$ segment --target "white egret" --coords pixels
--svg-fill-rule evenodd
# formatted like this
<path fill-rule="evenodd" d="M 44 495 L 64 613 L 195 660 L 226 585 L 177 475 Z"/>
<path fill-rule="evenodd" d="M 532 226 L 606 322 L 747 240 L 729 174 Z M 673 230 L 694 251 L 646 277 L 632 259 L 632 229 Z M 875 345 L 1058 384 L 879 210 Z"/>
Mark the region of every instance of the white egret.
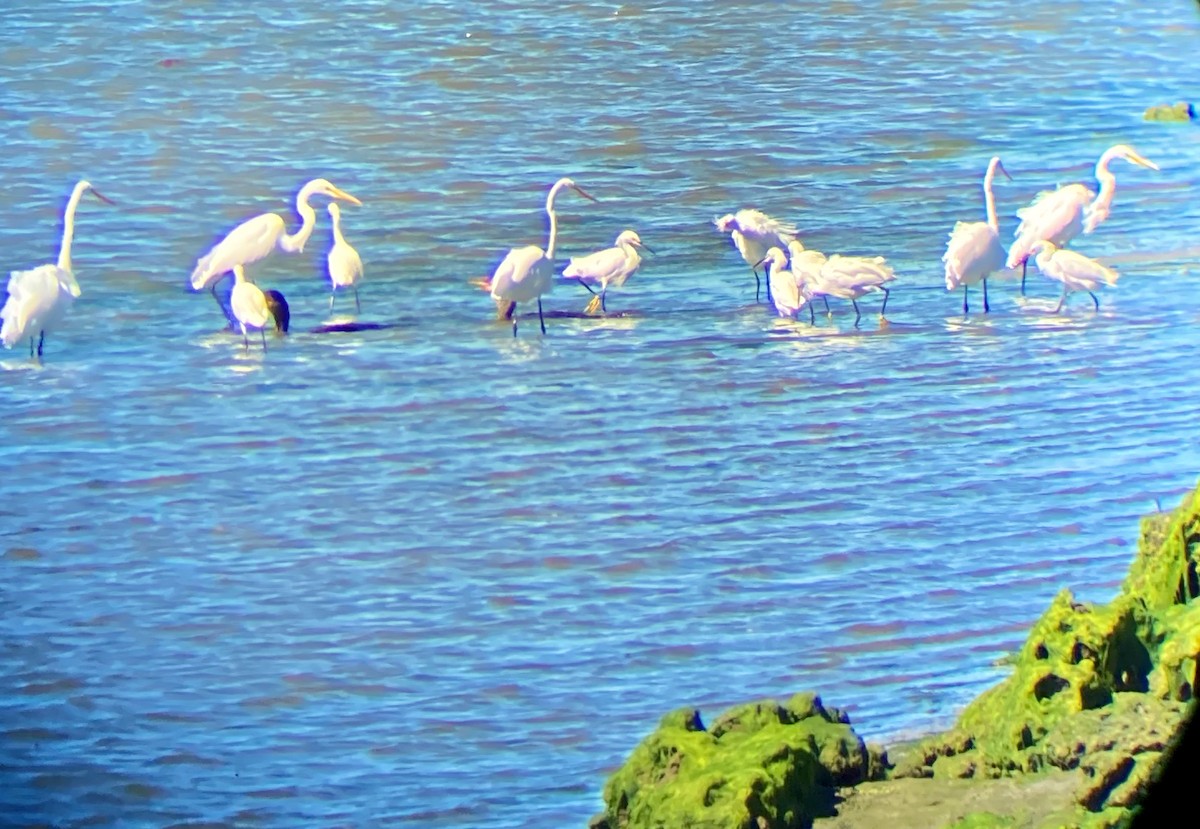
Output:
<path fill-rule="evenodd" d="M 1116 177 L 1108 169 L 1109 162 L 1119 157 L 1133 164 L 1157 171 L 1158 166 L 1142 156 L 1128 145 L 1120 144 L 1110 148 L 1102 154 L 1095 167 L 1095 177 L 1100 184 L 1099 193 L 1094 192 L 1084 184 L 1076 183 L 1040 193 L 1030 205 L 1017 211 L 1017 216 L 1022 220 L 1015 233 L 1016 240 L 1010 248 L 1006 265 L 1010 268 L 1022 265 L 1022 293 L 1024 293 L 1025 269 L 1034 244 L 1042 240 L 1050 241 L 1058 248 L 1064 247 L 1080 233 L 1089 234 L 1102 222 L 1108 218 L 1115 195 Z"/>
<path fill-rule="evenodd" d="M 236 227 L 196 262 L 190 281 L 192 289 L 198 291 L 209 288 L 220 307 L 222 302 L 216 297 L 216 285 L 236 266 L 244 266 L 265 258 L 277 248 L 285 252 L 301 252 L 315 227 L 316 213 L 309 203 L 311 196 L 322 195 L 360 205 L 359 199 L 343 191 L 324 178 L 308 181 L 298 192 L 294 203 L 303 223 L 294 234 L 287 234 L 285 220 L 277 213 L 264 213 L 247 220 Z"/>
<path fill-rule="evenodd" d="M 266 348 L 264 328 L 272 317 L 270 305 L 264 292 L 246 279 L 244 267 L 239 264 L 231 267 L 236 281 L 230 297 L 230 305 L 233 316 L 240 326 L 244 339 L 244 347 L 248 349 L 248 331 L 252 329 L 260 331 L 264 350 Z"/>
<path fill-rule="evenodd" d="M 1054 313 L 1061 311 L 1068 294 L 1073 291 L 1087 291 L 1092 298 L 1097 312 L 1099 308 L 1099 301 L 1094 292 L 1102 285 L 1115 286 L 1119 277 L 1118 272 L 1074 251 L 1060 249 L 1047 239 L 1034 243 L 1029 254 L 1034 257 L 1040 273 L 1063 284 L 1063 293 Z"/>
<path fill-rule="evenodd" d="M 754 267 L 765 266 L 773 305 L 780 316 L 794 318 L 798 310 L 803 305 L 797 279 L 794 273 L 787 268 L 788 263 L 786 254 L 778 247 L 771 247 L 763 258 L 754 263 Z"/>
<path fill-rule="evenodd" d="M 594 313 L 597 307 L 606 314 L 606 292 L 608 287 L 621 287 L 631 275 L 639 269 L 641 262 L 640 248 L 654 253 L 653 249 L 643 243 L 635 230 L 625 230 L 618 235 L 612 247 L 581 257 L 571 258 L 562 275 L 567 278 L 576 279 L 594 295 L 584 313 Z M 591 285 L 599 285 L 600 291 L 598 295 Z"/>
<path fill-rule="evenodd" d="M 835 254 L 827 259 L 820 272 L 818 283 L 810 289 L 810 294 L 846 299 L 850 300 L 856 312 L 855 326 L 859 325 L 861 314 L 856 300 L 872 292 L 883 292 L 884 298 L 879 317 L 884 318 L 890 291 L 885 285 L 896 278 L 892 269 L 883 257 L 844 256 Z"/>
<path fill-rule="evenodd" d="M 743 209 L 714 219 L 714 224 L 720 232 L 730 234 L 733 243 L 746 263 L 752 267 L 756 282 L 756 303 L 761 285 L 757 271 L 757 263 L 761 261 L 771 247 L 787 248 L 789 242 L 799 234 L 795 225 L 775 219 L 756 209 Z M 768 300 L 770 300 L 770 287 L 768 283 Z"/>
<path fill-rule="evenodd" d="M 806 249 L 799 240 L 793 240 L 788 243 L 788 251 L 790 267 L 802 296 L 807 300 L 811 300 L 816 296 L 815 289 L 819 283 L 821 269 L 827 261 L 826 255 L 818 251 Z M 820 294 L 825 304 L 826 312 L 830 312 L 827 296 Z M 809 303 L 810 313 L 810 322 L 815 323 L 812 305 Z M 806 303 L 801 302 L 800 308 Z"/>
<path fill-rule="evenodd" d="M 491 295 L 497 304 L 498 314 L 511 317 L 514 337 L 517 333 L 518 320 L 515 311 L 517 303 L 536 300 L 542 333 L 546 334 L 541 297 L 552 289 L 554 274 L 554 256 L 557 239 L 557 222 L 554 206 L 558 194 L 565 188 L 572 189 L 580 195 L 594 202 L 598 200 L 579 187 L 572 179 L 565 177 L 558 180 L 552 187 L 546 200 L 545 209 L 549 219 L 548 239 L 545 250 L 534 245 L 511 249 L 492 274 L 489 282 Z"/>
<path fill-rule="evenodd" d="M 45 264 L 26 271 L 11 271 L 7 287 L 8 297 L 0 311 L 0 338 L 7 349 L 28 336 L 30 343 L 30 357 L 34 356 L 34 339 L 36 335 L 36 355 L 42 357 L 45 334 L 59 323 L 81 291 L 73 273 L 71 250 L 74 232 L 76 210 L 83 195 L 88 191 L 104 203 L 113 204 L 112 200 L 101 194 L 87 180 L 80 180 L 74 187 L 64 210 L 64 225 L 59 255 L 56 264 Z"/>
<path fill-rule="evenodd" d="M 363 266 L 359 254 L 346 240 L 341 230 L 341 211 L 335 201 L 326 206 L 332 221 L 333 243 L 327 255 L 327 267 L 332 286 L 330 300 L 330 313 L 332 313 L 336 291 L 339 287 L 353 288 L 356 311 L 361 312 L 357 286 L 363 276 Z"/>
<path fill-rule="evenodd" d="M 951 292 L 961 286 L 963 290 L 963 314 L 969 313 L 968 294 L 969 285 L 982 282 L 984 313 L 990 312 L 987 294 L 987 278 L 993 273 L 1005 268 L 1006 254 L 999 237 L 999 225 L 992 186 L 997 171 L 1001 172 L 1012 181 L 1011 177 L 997 156 L 990 159 L 983 182 L 986 222 L 957 222 L 950 234 L 945 253 L 943 257 L 946 289 Z"/>

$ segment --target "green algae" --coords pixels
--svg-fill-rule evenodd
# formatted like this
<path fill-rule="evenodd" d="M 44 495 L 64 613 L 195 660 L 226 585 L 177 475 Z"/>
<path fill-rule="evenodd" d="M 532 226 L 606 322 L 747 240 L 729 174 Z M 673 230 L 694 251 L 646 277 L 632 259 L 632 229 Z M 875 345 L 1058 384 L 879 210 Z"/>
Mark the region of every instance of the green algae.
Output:
<path fill-rule="evenodd" d="M 1147 121 L 1178 122 L 1186 122 L 1196 119 L 1196 112 L 1193 104 L 1183 101 L 1179 101 L 1172 105 L 1152 105 L 1144 111 L 1143 119 Z"/>

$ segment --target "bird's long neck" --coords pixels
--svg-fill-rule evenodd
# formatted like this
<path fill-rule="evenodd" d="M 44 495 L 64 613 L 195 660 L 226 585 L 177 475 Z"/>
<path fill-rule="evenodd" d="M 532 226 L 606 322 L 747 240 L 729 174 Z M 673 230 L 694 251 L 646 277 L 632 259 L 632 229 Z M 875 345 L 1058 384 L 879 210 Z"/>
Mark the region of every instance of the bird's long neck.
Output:
<path fill-rule="evenodd" d="M 1116 156 L 1107 151 L 1097 163 L 1095 170 L 1095 176 L 1100 185 L 1099 192 L 1089 207 L 1093 212 L 1100 210 L 1106 216 L 1115 195 L 1116 180 L 1115 175 L 1110 172 L 1108 168 L 1109 163 Z"/>
<path fill-rule="evenodd" d="M 549 218 L 549 233 L 545 251 L 546 259 L 553 259 L 554 255 L 557 237 L 557 225 L 556 214 L 554 208 L 556 197 L 562 189 L 564 185 L 560 183 L 556 183 L 549 193 L 546 203 L 546 211 Z"/>
<path fill-rule="evenodd" d="M 243 266 L 241 264 L 233 266 L 232 271 L 235 278 L 235 284 L 245 282 L 246 280 L 245 271 Z"/>
<path fill-rule="evenodd" d="M 345 240 L 341 230 L 340 219 L 340 214 L 331 214 L 334 242 L 340 244 L 346 244 Z"/>
<path fill-rule="evenodd" d="M 994 163 L 989 166 L 984 179 L 985 204 L 987 223 L 996 233 L 999 233 L 999 226 L 993 190 L 993 183 L 997 166 Z"/>
<path fill-rule="evenodd" d="M 315 212 L 308 202 L 311 192 L 306 185 L 298 194 L 296 200 L 296 209 L 302 220 L 300 228 L 293 234 L 288 234 L 281 237 L 279 244 L 280 248 L 288 252 L 302 252 L 305 244 L 315 228 L 316 218 Z"/>
<path fill-rule="evenodd" d="M 73 190 L 64 212 L 64 228 L 57 265 L 61 269 L 72 272 L 71 247 L 73 239 L 75 220 L 75 214 L 80 200 L 86 188 L 78 186 Z"/>

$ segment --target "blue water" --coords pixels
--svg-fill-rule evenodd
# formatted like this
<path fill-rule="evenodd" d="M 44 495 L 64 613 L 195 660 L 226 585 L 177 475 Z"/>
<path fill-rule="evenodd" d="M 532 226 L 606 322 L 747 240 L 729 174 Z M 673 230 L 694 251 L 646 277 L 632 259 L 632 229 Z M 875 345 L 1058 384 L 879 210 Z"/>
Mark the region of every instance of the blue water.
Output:
<path fill-rule="evenodd" d="M 711 714 L 735 702 L 817 688 L 870 738 L 888 739 L 945 725 L 965 702 L 1004 675 L 996 663 L 1061 587 L 1096 601 L 1112 596 L 1132 555 L 1139 514 L 1174 504 L 1200 471 L 1195 431 L 1200 132 L 1140 120 L 1145 106 L 1195 98 L 1200 19 L 1194 3 L 887 2 L 865 14 L 861 4 L 580 3 L 295 3 L 251 11 L 222 2 L 9 3 L 0 26 L 0 246 L 11 269 L 53 260 L 65 194 L 83 175 L 120 204 L 81 206 L 73 258 L 83 294 L 37 364 L 20 348 L 0 354 L 0 609 L 0 824 L 72 826 L 579 826 L 599 808 L 603 780 L 668 709 L 691 704 Z M 1098 154 L 1118 141 L 1133 144 L 1163 171 L 1113 164 L 1119 184 L 1112 218 L 1076 247 L 1121 269 L 1120 285 L 1052 314 L 1058 291 L 1033 271 L 1026 300 L 1011 282 L 992 285 L 992 314 L 961 315 L 961 296 L 943 291 L 940 257 L 953 222 L 984 217 L 979 183 L 989 156 L 999 153 L 1016 181 L 996 185 L 1004 238 L 1011 238 L 1017 209 L 1055 183 L 1089 179 Z M 287 292 L 295 334 L 246 351 L 209 298 L 184 289 L 195 259 L 239 220 L 268 209 L 291 215 L 294 190 L 318 174 L 364 200 L 344 211 L 345 233 L 366 261 L 361 320 L 389 326 L 361 333 L 308 334 L 327 320 L 325 211 L 305 253 L 254 265 L 257 282 Z M 797 223 L 809 248 L 887 257 L 899 276 L 882 326 L 868 300 L 861 329 L 845 307 L 815 325 L 778 320 L 754 300 L 753 278 L 711 218 L 751 206 Z M 470 279 L 489 273 L 510 246 L 544 242 L 544 193 L 568 174 L 602 201 L 560 198 L 561 255 L 587 253 L 631 226 L 659 253 L 609 302 L 609 319 L 576 319 L 589 295 L 567 283 L 546 298 L 548 336 L 525 316 L 518 339 Z"/>

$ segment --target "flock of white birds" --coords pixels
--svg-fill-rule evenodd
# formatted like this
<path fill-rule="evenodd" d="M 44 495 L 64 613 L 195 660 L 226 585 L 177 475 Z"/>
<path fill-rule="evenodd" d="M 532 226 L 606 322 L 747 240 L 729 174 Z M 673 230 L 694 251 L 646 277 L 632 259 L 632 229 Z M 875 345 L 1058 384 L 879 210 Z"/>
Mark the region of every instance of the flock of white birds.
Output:
<path fill-rule="evenodd" d="M 984 178 L 986 222 L 958 222 L 952 230 L 943 259 L 946 290 L 963 289 L 963 313 L 969 313 L 968 286 L 982 283 L 984 311 L 988 311 L 987 278 L 1021 266 L 1023 294 L 1028 259 L 1033 258 L 1040 272 L 1063 286 L 1057 314 L 1072 291 L 1087 291 L 1099 309 L 1096 289 L 1117 283 L 1118 272 L 1065 247 L 1078 235 L 1092 233 L 1110 214 L 1117 182 L 1108 164 L 1118 158 L 1152 170 L 1160 168 L 1123 143 L 1106 150 L 1095 166 L 1098 193 L 1080 182 L 1043 192 L 1017 214 L 1021 221 L 1008 251 L 1001 242 L 992 186 L 997 171 L 1012 179 L 997 156 L 991 159 Z M 240 224 L 197 261 L 189 282 L 194 291 L 210 290 L 227 318 L 240 328 L 246 348 L 251 330 L 262 333 L 271 322 L 285 331 L 289 314 L 285 299 L 278 291 L 263 291 L 247 275 L 244 268 L 276 251 L 301 252 L 316 226 L 316 214 L 308 199 L 325 195 L 333 227 L 333 242 L 327 256 L 331 314 L 338 289 L 351 289 L 359 311 L 358 286 L 363 276 L 362 258 L 343 236 L 338 200 L 361 206 L 361 201 L 322 178 L 305 183 L 295 198 L 302 226 L 289 234 L 283 217 L 272 212 L 258 215 Z M 795 225 L 772 218 L 759 210 L 744 209 L 713 220 L 719 232 L 728 234 L 760 286 L 758 268 L 767 270 L 767 297 L 781 316 L 794 317 L 807 305 L 814 325 L 813 301 L 820 297 L 829 312 L 829 297 L 851 301 L 856 314 L 855 325 L 862 319 L 857 300 L 874 291 L 884 295 L 880 316 L 885 312 L 894 273 L 883 257 L 829 255 L 804 248 Z M 57 262 L 10 273 L 6 300 L 0 312 L 0 340 L 8 349 L 28 338 L 31 356 L 42 357 L 46 333 L 58 324 L 81 291 L 72 271 L 71 252 L 77 207 L 85 193 L 112 204 L 87 181 L 77 182 L 65 207 L 62 242 Z M 567 189 L 591 201 L 598 201 L 568 177 L 553 184 L 544 206 L 550 223 L 545 249 L 532 245 L 511 249 L 490 276 L 475 283 L 489 291 L 499 316 L 511 320 L 514 337 L 517 333 L 517 304 L 536 302 L 542 334 L 546 334 L 541 298 L 555 282 L 557 237 L 556 198 Z M 641 267 L 641 249 L 653 253 L 634 230 L 623 230 L 612 247 L 569 261 L 560 276 L 577 281 L 594 294 L 585 314 L 607 313 L 607 289 L 620 287 Z M 234 282 L 227 309 L 216 292 L 216 286 L 231 274 Z"/>

